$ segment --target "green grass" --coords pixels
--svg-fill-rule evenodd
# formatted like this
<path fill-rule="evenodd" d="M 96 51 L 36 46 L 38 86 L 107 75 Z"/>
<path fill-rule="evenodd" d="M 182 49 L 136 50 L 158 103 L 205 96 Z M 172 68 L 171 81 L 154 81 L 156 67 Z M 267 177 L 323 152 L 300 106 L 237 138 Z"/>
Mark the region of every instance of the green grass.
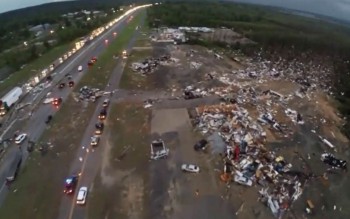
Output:
<path fill-rule="evenodd" d="M 138 50 L 132 50 L 132 51 L 128 59 L 121 79 L 120 84 L 120 88 L 127 89 L 138 89 L 142 88 L 143 90 L 147 90 L 149 89 L 149 85 L 147 77 L 143 76 L 139 73 L 138 72 L 134 72 L 131 68 L 131 64 L 134 62 L 138 62 L 142 61 L 146 58 L 152 56 L 152 53 L 153 49 L 151 48 L 152 49 Z"/>
<path fill-rule="evenodd" d="M 76 151 L 80 146 L 80 142 L 87 126 L 96 107 L 95 104 L 90 104 L 84 109 L 80 103 L 76 103 L 71 96 L 61 107 L 61 108 L 54 117 L 50 128 L 43 133 L 40 142 L 51 142 L 53 146 L 44 157 L 38 152 L 33 152 L 22 171 L 19 174 L 18 180 L 13 184 L 12 188 L 17 190 L 16 193 L 10 192 L 0 210 L 0 218 L 31 218 L 40 219 L 55 218 L 58 212 L 60 203 L 62 196 L 62 182 L 67 175 L 70 174 L 69 170 L 71 162 L 74 158 Z M 103 80 L 98 77 L 100 73 L 98 69 L 94 67 L 83 77 L 79 85 L 93 85 L 98 82 L 100 87 L 106 84 L 109 76 L 116 63 L 110 63 L 116 48 L 122 49 L 128 42 L 140 18 L 139 14 L 133 21 L 129 23 L 129 27 L 121 32 L 119 36 L 101 56 L 99 60 L 99 65 L 103 65 L 104 75 Z"/>
<path fill-rule="evenodd" d="M 139 175 L 146 174 L 144 170 L 148 163 L 149 145 L 150 122 L 151 114 L 150 110 L 144 109 L 142 105 L 131 104 L 126 102 L 114 105 L 112 107 L 110 115 L 118 115 L 116 116 L 110 116 L 106 130 L 106 133 L 110 133 L 109 144 L 113 145 L 110 151 L 109 164 L 113 171 L 129 171 L 135 168 L 136 174 Z M 115 182 L 115 184 L 109 187 L 104 186 L 99 175 L 97 176 L 94 183 L 94 188 L 90 195 L 88 207 L 88 214 L 90 219 L 105 218 L 107 214 L 109 218 L 126 218 L 126 217 L 121 210 L 122 206 L 120 199 L 121 195 L 120 192 L 123 186 L 123 182 Z M 130 146 L 124 157 L 120 157 L 127 146 Z"/>
<path fill-rule="evenodd" d="M 13 73 L 5 80 L 0 85 L 0 95 L 2 95 L 7 92 L 8 92 L 8 90 L 15 86 L 21 85 L 26 82 L 32 77 L 37 74 L 43 69 L 49 66 L 50 64 L 61 56 L 72 47 L 71 43 L 67 44 L 66 44 L 58 46 L 54 48 L 40 57 L 36 60 L 28 64 L 22 69 L 14 73 Z"/>
<path fill-rule="evenodd" d="M 134 45 L 136 47 L 147 47 L 151 46 L 151 42 L 149 37 L 152 30 L 147 24 L 148 24 L 147 19 L 144 24 L 145 25 L 142 25 L 140 30 L 140 34 L 137 38 Z"/>
<path fill-rule="evenodd" d="M 37 151 L 32 152 L 26 164 L 19 174 L 18 179 L 12 186 L 12 189 L 18 191 L 9 193 L 4 203 L 0 209 L 0 218 L 35 218 L 40 219 L 53 218 L 57 215 L 59 203 L 62 197 L 62 184 L 65 177 L 67 176 L 70 164 L 75 155 L 77 149 L 80 145 L 81 138 L 95 108 L 92 104 L 83 111 L 80 103 L 76 103 L 71 97 L 54 117 L 53 125 L 41 140 L 38 145 L 48 142 L 52 143 L 53 147 L 43 156 Z"/>
<path fill-rule="evenodd" d="M 97 88 L 104 89 L 106 84 L 113 69 L 117 61 L 113 59 L 113 55 L 121 56 L 122 51 L 126 46 L 133 34 L 137 25 L 139 24 L 142 18 L 143 14 L 140 14 L 134 18 L 117 37 L 117 39 L 109 45 L 109 47 L 106 52 L 101 55 L 96 63 L 87 74 L 80 82 L 78 88 L 85 86 L 92 86 Z"/>

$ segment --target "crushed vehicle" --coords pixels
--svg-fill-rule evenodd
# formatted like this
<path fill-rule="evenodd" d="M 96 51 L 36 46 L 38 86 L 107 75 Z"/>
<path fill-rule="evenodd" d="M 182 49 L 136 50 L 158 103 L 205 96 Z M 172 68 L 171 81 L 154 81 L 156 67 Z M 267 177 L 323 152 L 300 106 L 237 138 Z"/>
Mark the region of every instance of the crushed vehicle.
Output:
<path fill-rule="evenodd" d="M 101 97 L 106 92 L 99 90 L 101 89 L 95 88 L 91 88 L 87 86 L 83 86 L 85 87 L 80 88 L 79 93 L 79 99 L 82 100 L 88 100 L 94 102 L 95 102 L 97 98 Z"/>
<path fill-rule="evenodd" d="M 153 160 L 156 160 L 167 157 L 169 155 L 169 151 L 170 151 L 166 146 L 163 140 L 162 139 L 158 139 L 151 142 L 151 154 L 150 158 Z"/>
<path fill-rule="evenodd" d="M 321 161 L 322 161 L 326 164 L 332 167 L 332 168 L 339 169 L 347 169 L 347 161 L 339 159 L 336 158 L 333 154 L 329 153 L 323 153 L 321 156 Z"/>
<path fill-rule="evenodd" d="M 248 186 L 252 186 L 253 182 L 248 178 L 242 175 L 236 174 L 234 177 L 234 181 L 239 184 Z"/>
<path fill-rule="evenodd" d="M 198 173 L 199 173 L 200 169 L 198 166 L 191 164 L 182 164 L 181 166 L 181 170 L 185 172 Z"/>
<path fill-rule="evenodd" d="M 207 146 L 208 142 L 207 140 L 203 139 L 199 141 L 194 145 L 194 150 L 198 151 L 203 150 L 205 150 Z"/>
<path fill-rule="evenodd" d="M 64 188 L 63 192 L 68 195 L 71 194 L 73 194 L 75 190 L 78 183 L 78 180 L 79 176 L 77 175 L 73 175 L 69 177 L 68 177 L 65 179 Z"/>
<path fill-rule="evenodd" d="M 185 100 L 186 99 L 194 99 L 203 97 L 203 95 L 204 95 L 200 89 L 197 89 L 192 86 L 187 86 L 184 90 L 183 95 Z"/>

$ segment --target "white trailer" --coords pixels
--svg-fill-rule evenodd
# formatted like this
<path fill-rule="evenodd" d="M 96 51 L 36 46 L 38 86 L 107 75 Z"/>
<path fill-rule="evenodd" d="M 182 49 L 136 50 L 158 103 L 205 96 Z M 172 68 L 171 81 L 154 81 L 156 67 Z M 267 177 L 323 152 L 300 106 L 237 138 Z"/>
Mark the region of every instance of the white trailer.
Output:
<path fill-rule="evenodd" d="M 1 99 L 0 115 L 2 116 L 5 115 L 8 110 L 18 101 L 20 97 L 23 93 L 23 92 L 22 88 L 19 87 L 15 87 L 10 91 L 3 97 Z"/>

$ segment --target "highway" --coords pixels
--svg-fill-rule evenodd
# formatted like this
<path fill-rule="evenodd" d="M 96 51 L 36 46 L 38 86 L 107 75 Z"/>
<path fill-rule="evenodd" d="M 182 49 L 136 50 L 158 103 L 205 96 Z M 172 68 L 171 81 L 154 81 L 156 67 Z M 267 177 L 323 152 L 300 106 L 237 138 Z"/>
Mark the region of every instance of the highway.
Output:
<path fill-rule="evenodd" d="M 90 121 L 88 126 L 85 131 L 83 138 L 81 142 L 81 148 L 77 151 L 76 158 L 71 165 L 71 173 L 77 173 L 77 169 L 80 175 L 74 198 L 67 196 L 63 196 L 60 207 L 58 219 L 83 219 L 87 218 L 87 206 L 76 206 L 76 198 L 78 191 L 81 186 L 86 186 L 89 188 L 89 192 L 91 192 L 93 188 L 93 183 L 96 176 L 99 170 L 102 157 L 101 153 L 102 151 L 101 149 L 102 145 L 98 145 L 95 150 L 90 146 L 91 138 L 95 130 L 95 125 L 98 121 L 98 116 L 102 108 L 102 104 L 104 100 L 103 98 L 97 101 L 97 106 L 93 116 Z M 120 59 L 118 63 L 113 71 L 111 76 L 109 80 L 109 85 L 105 89 L 105 91 L 112 91 L 118 88 L 121 77 L 126 63 L 126 59 Z M 128 51 L 131 51 L 133 45 L 136 37 L 139 32 L 138 30 L 135 30 L 133 37 L 130 40 L 128 45 L 125 49 Z M 106 125 L 108 122 L 108 113 L 105 123 Z M 142 21 L 140 25 L 143 25 L 144 17 L 143 17 Z M 110 110 L 107 108 L 107 112 Z"/>
<path fill-rule="evenodd" d="M 57 85 L 60 81 L 69 82 L 65 78 L 67 74 L 71 75 L 76 84 L 87 71 L 87 62 L 94 56 L 98 57 L 104 50 L 108 44 L 106 45 L 105 40 L 108 39 L 110 43 L 114 38 L 118 38 L 113 35 L 113 32 L 120 32 L 126 25 L 126 20 L 132 15 L 139 12 L 135 12 L 130 14 L 115 24 L 89 44 L 84 47 L 55 69 L 56 74 L 53 78 L 53 83 L 37 95 L 32 93 L 26 96 L 22 103 L 32 103 L 46 96 L 47 93 L 51 92 L 50 97 L 62 97 L 63 101 L 67 99 L 72 90 L 68 86 L 62 90 L 58 89 Z M 20 131 L 28 134 L 28 139 L 33 141 L 38 140 L 46 128 L 45 120 L 47 119 L 48 115 L 53 115 L 53 120 L 56 120 L 54 115 L 57 110 L 50 104 L 43 104 L 41 103 L 31 115 L 28 123 L 23 123 L 23 121 L 17 120 L 14 125 L 14 127 L 21 127 Z M 0 206 L 5 199 L 8 189 L 5 183 L 5 179 L 13 172 L 16 167 L 13 164 L 17 157 L 21 154 L 23 159 L 22 166 L 28 155 L 27 149 L 28 143 L 27 139 L 20 147 L 11 144 L 6 153 L 2 159 L 0 169 Z M 82 72 L 78 72 L 77 69 L 80 64 L 84 68 Z M 12 133 L 7 133 L 3 137 L 4 139 L 14 134 Z M 98 60 L 96 64 L 98 67 Z M 26 124 L 23 128 L 23 124 Z"/>

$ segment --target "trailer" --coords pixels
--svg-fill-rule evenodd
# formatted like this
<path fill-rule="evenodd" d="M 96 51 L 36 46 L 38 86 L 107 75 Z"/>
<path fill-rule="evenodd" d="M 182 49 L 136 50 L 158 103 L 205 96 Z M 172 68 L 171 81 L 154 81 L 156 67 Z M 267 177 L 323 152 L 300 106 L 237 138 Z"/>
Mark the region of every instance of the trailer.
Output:
<path fill-rule="evenodd" d="M 18 101 L 20 97 L 23 93 L 23 92 L 22 88 L 18 87 L 15 87 L 10 91 L 3 97 L 1 98 L 0 105 L 0 114 L 1 116 L 5 115 L 14 104 Z"/>

